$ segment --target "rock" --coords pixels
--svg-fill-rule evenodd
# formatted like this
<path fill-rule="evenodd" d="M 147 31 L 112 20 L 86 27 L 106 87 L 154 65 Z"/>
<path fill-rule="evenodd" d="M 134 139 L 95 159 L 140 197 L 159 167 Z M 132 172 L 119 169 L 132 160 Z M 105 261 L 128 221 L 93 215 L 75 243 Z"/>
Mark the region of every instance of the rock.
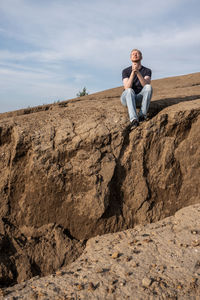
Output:
<path fill-rule="evenodd" d="M 194 240 L 193 242 L 192 240 L 192 245 L 193 247 L 197 247 L 200 246 L 200 240 Z"/>
<path fill-rule="evenodd" d="M 152 279 L 147 277 L 146 277 L 142 279 L 142 285 L 147 288 L 149 288 L 152 283 Z"/>
<path fill-rule="evenodd" d="M 120 255 L 120 253 L 119 252 L 115 252 L 110 256 L 114 259 L 115 259 L 119 257 Z"/>
<path fill-rule="evenodd" d="M 83 290 L 84 288 L 85 287 L 81 284 L 78 284 L 77 287 L 78 290 Z"/>
<path fill-rule="evenodd" d="M 90 291 L 94 291 L 95 289 L 95 287 L 93 283 L 91 281 L 88 285 L 88 290 Z"/>
<path fill-rule="evenodd" d="M 6 294 L 3 289 L 0 288 L 0 296 L 5 296 Z"/>
<path fill-rule="evenodd" d="M 140 265 L 138 263 L 134 262 L 132 262 L 131 266 L 134 268 L 138 267 Z"/>

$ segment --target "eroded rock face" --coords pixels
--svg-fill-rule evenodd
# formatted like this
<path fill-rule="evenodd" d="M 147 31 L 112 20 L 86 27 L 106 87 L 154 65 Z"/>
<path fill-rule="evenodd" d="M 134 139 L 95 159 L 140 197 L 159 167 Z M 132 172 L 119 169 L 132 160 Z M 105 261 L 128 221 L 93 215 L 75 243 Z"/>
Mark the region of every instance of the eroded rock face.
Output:
<path fill-rule="evenodd" d="M 112 227 L 114 231 L 121 226 L 133 227 L 137 223 L 145 223 L 155 221 L 175 213 L 176 210 L 193 203 L 197 203 L 200 201 L 199 172 L 199 159 L 200 155 L 199 144 L 200 137 L 199 130 L 200 121 L 199 116 L 200 110 L 200 102 L 197 100 L 191 103 L 185 102 L 164 110 L 151 120 L 130 133 L 129 137 L 116 166 L 114 175 L 112 178 L 110 188 L 110 200 L 108 208 L 105 214 L 106 220 L 100 220 L 100 226 L 105 230 L 104 222 L 107 222 L 105 226 Z"/>
<path fill-rule="evenodd" d="M 78 258 L 85 246 L 85 242 L 77 241 L 69 238 L 61 226 L 53 224 L 44 225 L 37 229 L 32 227 L 25 226 L 18 228 L 4 220 L 4 226 L 5 228 L 3 234 L 0 234 L 0 286 L 6 286 L 29 279 L 37 275 L 41 275 L 43 276 L 54 272 L 61 267 L 68 264 Z"/>
<path fill-rule="evenodd" d="M 11 239 L 11 249 L 16 238 L 16 229 L 25 237 L 24 243 L 14 250 L 9 257 L 16 261 L 16 254 L 20 251 L 25 253 L 26 260 L 31 261 L 30 257 L 46 256 L 49 252 L 51 257 L 55 257 L 66 243 L 73 243 L 72 247 L 83 249 L 83 240 L 96 235 L 120 230 L 132 227 L 136 224 L 151 222 L 163 218 L 172 214 L 181 207 L 199 202 L 200 188 L 199 170 L 200 152 L 198 147 L 200 138 L 199 128 L 200 118 L 200 87 L 200 73 L 193 75 L 188 75 L 188 79 L 179 77 L 174 80 L 167 79 L 155 82 L 154 97 L 150 109 L 150 120 L 146 122 L 130 133 L 127 129 L 128 121 L 127 111 L 121 104 L 119 98 L 123 88 L 115 89 L 54 105 L 39 111 L 34 109 L 30 112 L 2 114 L 0 118 L 0 194 L 1 208 L 0 212 L 2 240 Z M 37 255 L 26 249 L 32 249 L 37 246 L 31 244 L 28 237 L 45 226 L 53 226 L 40 236 L 47 234 L 51 249 Z M 36 266 L 27 269 L 28 279 L 39 267 L 41 275 L 53 271 L 68 262 L 63 258 L 62 262 L 54 263 L 50 257 L 49 270 L 43 264 L 47 265 L 45 260 L 36 262 Z M 56 240 L 63 241 L 60 246 L 56 246 L 56 251 L 51 243 L 52 230 L 61 232 L 62 237 Z M 26 278 L 20 275 L 20 268 L 17 262 L 12 272 L 13 278 L 20 280 Z M 8 274 L 10 269 L 2 268 L 2 274 Z M 8 266 L 9 262 L 2 265 Z M 80 247 L 76 244 L 81 243 Z"/>

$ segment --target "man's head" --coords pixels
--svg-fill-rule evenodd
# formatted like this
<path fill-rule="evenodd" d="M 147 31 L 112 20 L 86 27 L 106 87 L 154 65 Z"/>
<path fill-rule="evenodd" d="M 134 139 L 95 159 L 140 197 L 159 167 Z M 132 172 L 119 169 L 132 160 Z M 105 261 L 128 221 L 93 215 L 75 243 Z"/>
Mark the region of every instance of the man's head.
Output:
<path fill-rule="evenodd" d="M 140 62 L 142 59 L 142 52 L 141 51 L 137 49 L 133 49 L 131 52 L 130 57 L 132 62 Z"/>

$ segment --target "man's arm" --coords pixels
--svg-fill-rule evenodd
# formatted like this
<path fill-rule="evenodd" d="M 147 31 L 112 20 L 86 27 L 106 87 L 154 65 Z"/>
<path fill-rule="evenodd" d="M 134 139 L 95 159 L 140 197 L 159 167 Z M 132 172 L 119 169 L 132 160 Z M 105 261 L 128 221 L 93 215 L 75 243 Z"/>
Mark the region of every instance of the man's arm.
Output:
<path fill-rule="evenodd" d="M 124 78 L 123 81 L 124 89 L 127 89 L 132 87 L 134 77 L 135 73 L 135 72 L 133 69 L 129 78 Z"/>
<path fill-rule="evenodd" d="M 139 70 L 140 65 L 139 67 L 138 63 L 133 63 L 132 68 L 133 71 L 135 71 L 135 73 L 137 76 L 143 88 L 146 84 L 150 84 L 151 82 L 151 78 L 152 77 L 148 76 L 143 77 Z"/>
<path fill-rule="evenodd" d="M 151 82 L 151 78 L 152 77 L 148 76 L 143 77 L 141 73 L 140 73 L 138 69 L 136 72 L 138 78 L 140 82 L 143 87 L 147 84 L 150 84 Z"/>

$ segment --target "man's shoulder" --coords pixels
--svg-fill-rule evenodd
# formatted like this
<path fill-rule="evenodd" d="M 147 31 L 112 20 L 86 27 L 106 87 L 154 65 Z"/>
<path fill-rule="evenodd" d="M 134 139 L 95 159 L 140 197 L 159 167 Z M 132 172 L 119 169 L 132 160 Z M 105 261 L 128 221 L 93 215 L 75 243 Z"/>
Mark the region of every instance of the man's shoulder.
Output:
<path fill-rule="evenodd" d="M 124 69 L 123 68 L 122 74 L 123 78 L 130 77 L 130 75 L 132 71 L 132 66 L 130 66 L 128 67 Z"/>
<path fill-rule="evenodd" d="M 152 71 L 151 69 L 146 67 L 142 65 L 141 70 L 142 72 L 149 73 L 150 73 L 151 75 Z"/>

